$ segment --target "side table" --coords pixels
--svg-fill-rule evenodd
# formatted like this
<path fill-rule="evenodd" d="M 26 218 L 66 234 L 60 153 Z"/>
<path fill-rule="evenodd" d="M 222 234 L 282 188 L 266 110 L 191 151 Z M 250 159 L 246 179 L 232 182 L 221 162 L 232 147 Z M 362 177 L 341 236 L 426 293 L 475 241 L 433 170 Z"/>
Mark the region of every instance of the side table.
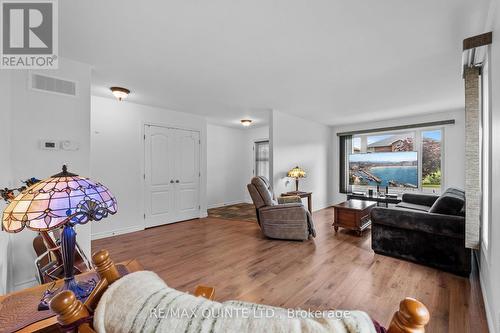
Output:
<path fill-rule="evenodd" d="M 282 193 L 281 195 L 282 197 L 291 196 L 298 196 L 301 198 L 307 198 L 308 209 L 311 214 L 312 214 L 312 192 L 295 191 L 291 191 L 291 192 Z"/>

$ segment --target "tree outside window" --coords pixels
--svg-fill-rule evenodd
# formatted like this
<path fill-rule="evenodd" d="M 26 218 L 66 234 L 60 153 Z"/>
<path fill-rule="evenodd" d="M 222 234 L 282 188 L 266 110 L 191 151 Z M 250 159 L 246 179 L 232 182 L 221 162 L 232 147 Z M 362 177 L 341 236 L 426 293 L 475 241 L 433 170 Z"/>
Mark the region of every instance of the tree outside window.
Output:
<path fill-rule="evenodd" d="M 441 163 L 442 132 L 439 128 L 438 130 L 424 131 L 422 133 L 422 188 L 440 191 L 442 178 Z"/>

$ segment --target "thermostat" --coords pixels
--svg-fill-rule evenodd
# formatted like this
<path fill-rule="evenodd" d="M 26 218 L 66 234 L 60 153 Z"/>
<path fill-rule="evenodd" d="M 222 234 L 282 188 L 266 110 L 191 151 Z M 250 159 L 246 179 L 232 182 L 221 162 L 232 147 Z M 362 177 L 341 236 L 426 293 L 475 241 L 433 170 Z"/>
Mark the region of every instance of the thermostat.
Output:
<path fill-rule="evenodd" d="M 51 140 L 44 140 L 40 141 L 40 148 L 46 150 L 59 150 L 59 144 L 57 141 Z"/>
<path fill-rule="evenodd" d="M 60 147 L 62 150 L 75 151 L 79 150 L 79 144 L 76 142 L 75 142 L 68 140 L 62 140 L 61 143 Z"/>

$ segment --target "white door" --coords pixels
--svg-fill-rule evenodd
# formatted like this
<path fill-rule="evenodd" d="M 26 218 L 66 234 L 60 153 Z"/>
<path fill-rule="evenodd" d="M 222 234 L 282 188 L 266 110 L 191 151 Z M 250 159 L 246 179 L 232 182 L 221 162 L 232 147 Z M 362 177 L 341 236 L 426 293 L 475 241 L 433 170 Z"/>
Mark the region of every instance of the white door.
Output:
<path fill-rule="evenodd" d="M 175 166 L 177 178 L 175 179 L 176 193 L 175 200 L 176 214 L 178 220 L 185 220 L 199 217 L 200 208 L 199 204 L 200 178 L 200 167 L 199 163 L 200 149 L 200 141 L 198 132 L 183 130 L 176 130 L 176 136 L 177 155 L 175 159 Z"/>
<path fill-rule="evenodd" d="M 175 147 L 175 137 L 173 132 L 167 128 L 147 125 L 145 128 L 145 189 L 145 213 L 146 227 L 151 227 L 171 222 L 175 219 L 174 204 L 173 200 L 174 198 L 175 185 L 174 180 L 175 175 L 173 158 Z"/>
<path fill-rule="evenodd" d="M 146 125 L 145 133 L 145 227 L 151 227 L 175 222 L 199 217 L 200 208 L 199 204 L 200 176 L 200 145 L 199 132 L 155 126 Z"/>

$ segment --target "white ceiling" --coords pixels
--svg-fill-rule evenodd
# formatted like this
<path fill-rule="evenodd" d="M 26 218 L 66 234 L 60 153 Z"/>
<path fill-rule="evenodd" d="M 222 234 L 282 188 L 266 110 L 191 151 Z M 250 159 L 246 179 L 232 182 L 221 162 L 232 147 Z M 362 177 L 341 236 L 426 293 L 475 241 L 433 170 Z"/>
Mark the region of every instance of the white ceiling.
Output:
<path fill-rule="evenodd" d="M 460 75 L 461 43 L 464 38 L 483 32 L 490 0 L 246 0 L 214 0 L 210 1 L 180 0 L 151 0 L 147 1 L 101 0 L 67 1 L 60 1 L 60 48 L 62 56 L 94 65 L 93 92 L 98 95 L 109 96 L 108 86 L 120 85 L 131 89 L 130 101 L 203 115 L 226 124 L 237 124 L 240 119 L 248 117 L 266 120 L 267 110 L 275 109 L 330 125 L 455 109 L 463 107 L 463 83 Z"/>

